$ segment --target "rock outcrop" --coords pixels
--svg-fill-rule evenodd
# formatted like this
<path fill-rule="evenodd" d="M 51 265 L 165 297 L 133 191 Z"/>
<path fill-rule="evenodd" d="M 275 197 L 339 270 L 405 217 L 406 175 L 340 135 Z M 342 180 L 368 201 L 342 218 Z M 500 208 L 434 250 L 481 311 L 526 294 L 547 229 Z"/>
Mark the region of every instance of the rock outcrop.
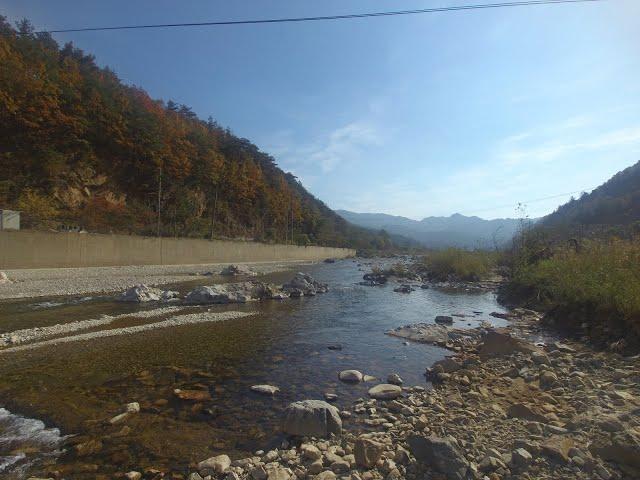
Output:
<path fill-rule="evenodd" d="M 286 409 L 283 430 L 286 434 L 296 436 L 311 436 L 325 438 L 331 434 L 338 435 L 342 434 L 342 421 L 337 408 L 324 401 L 316 400 L 306 400 L 291 403 Z"/>

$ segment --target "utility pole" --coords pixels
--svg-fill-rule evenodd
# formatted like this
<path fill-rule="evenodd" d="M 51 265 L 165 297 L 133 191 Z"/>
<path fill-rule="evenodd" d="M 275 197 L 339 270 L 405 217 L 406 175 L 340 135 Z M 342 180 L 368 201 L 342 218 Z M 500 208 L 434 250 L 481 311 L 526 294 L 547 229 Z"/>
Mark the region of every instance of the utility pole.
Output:
<path fill-rule="evenodd" d="M 159 183 L 157 203 L 157 237 L 159 238 L 161 235 L 161 206 L 162 184 L 162 163 L 160 163 L 159 170 Z"/>

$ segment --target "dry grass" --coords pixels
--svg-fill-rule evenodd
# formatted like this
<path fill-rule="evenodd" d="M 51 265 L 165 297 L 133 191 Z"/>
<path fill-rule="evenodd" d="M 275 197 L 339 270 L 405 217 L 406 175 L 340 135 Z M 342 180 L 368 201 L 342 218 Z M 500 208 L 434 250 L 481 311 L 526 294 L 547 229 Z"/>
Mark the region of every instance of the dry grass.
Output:
<path fill-rule="evenodd" d="M 514 272 L 512 282 L 517 286 L 533 291 L 540 302 L 552 306 L 588 308 L 596 312 L 605 312 L 614 313 L 627 323 L 637 328 L 640 323 L 640 241 L 607 240 L 609 241 L 590 241 L 581 245 L 579 249 L 567 248 L 556 251 L 551 258 L 541 260 L 529 265 L 523 265 Z"/>
<path fill-rule="evenodd" d="M 449 249 L 431 252 L 424 257 L 422 261 L 422 266 L 427 273 L 430 279 L 443 281 L 451 279 L 465 281 L 476 281 L 481 279 L 487 275 L 496 264 L 498 256 L 496 253 L 482 250 L 478 250 L 470 251 L 457 248 L 447 248 Z"/>

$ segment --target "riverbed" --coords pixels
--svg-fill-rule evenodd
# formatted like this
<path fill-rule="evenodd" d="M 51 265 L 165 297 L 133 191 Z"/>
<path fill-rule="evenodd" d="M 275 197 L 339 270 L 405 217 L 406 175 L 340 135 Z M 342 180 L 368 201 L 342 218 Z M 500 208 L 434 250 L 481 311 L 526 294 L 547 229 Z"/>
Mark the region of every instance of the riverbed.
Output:
<path fill-rule="evenodd" d="M 36 348 L 0 354 L 0 407 L 11 413 L 13 431 L 0 422 L 0 472 L 10 478 L 56 470 L 75 479 L 148 468 L 186 472 L 192 463 L 219 453 L 240 456 L 281 443 L 279 427 L 284 408 L 291 401 L 337 395 L 336 405 L 343 409 L 365 394 L 375 381 L 355 385 L 338 382 L 338 371 L 354 368 L 384 381 L 390 373 L 398 373 L 408 385 L 427 386 L 424 369 L 447 354 L 446 349 L 408 342 L 383 334 L 387 330 L 417 322 L 433 322 L 435 316 L 456 314 L 454 327 L 472 328 L 484 321 L 499 325 L 505 321 L 489 316 L 494 311 L 503 312 L 492 292 L 470 293 L 418 288 L 409 294 L 394 292 L 395 282 L 375 288 L 357 284 L 376 261 L 341 260 L 334 263 L 295 267 L 330 285 L 328 293 L 311 297 L 236 305 L 200 307 L 172 306 L 173 310 L 139 317 L 139 312 L 159 309 L 159 305 L 116 304 L 110 296 L 84 294 L 79 296 L 13 300 L 0 303 L 0 333 L 113 316 L 115 320 L 88 330 L 123 329 L 196 313 L 244 312 L 248 315 L 226 320 L 190 324 L 135 333 L 43 345 Z M 227 281 L 215 276 L 190 279 L 170 286 L 184 293 L 195 286 Z M 130 402 L 139 402 L 142 411 L 115 425 L 108 422 Z M 206 391 L 210 397 L 200 401 L 179 400 L 173 390 Z M 273 398 L 250 391 L 251 385 L 268 384 L 281 388 Z M 292 277 L 292 271 L 263 274 L 259 280 L 281 283 Z M 94 451 L 80 455 L 71 445 L 93 442 Z M 38 422 L 36 428 L 16 430 L 20 422 Z M 345 428 L 365 428 L 346 419 Z M 47 441 L 37 442 L 38 436 L 46 435 Z"/>

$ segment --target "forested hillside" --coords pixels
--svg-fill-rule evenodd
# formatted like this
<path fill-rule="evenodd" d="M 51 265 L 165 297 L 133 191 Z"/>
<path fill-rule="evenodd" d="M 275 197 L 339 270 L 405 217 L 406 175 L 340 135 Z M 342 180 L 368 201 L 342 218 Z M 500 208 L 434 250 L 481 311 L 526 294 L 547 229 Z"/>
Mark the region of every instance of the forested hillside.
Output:
<path fill-rule="evenodd" d="M 560 206 L 557 210 L 543 219 L 541 225 L 548 228 L 557 229 L 573 229 L 580 228 L 601 233 L 607 232 L 626 235 L 640 232 L 640 162 L 639 162 L 619 172 L 606 182 L 591 192 Z"/>
<path fill-rule="evenodd" d="M 57 228 L 61 225 L 77 225 L 89 231 L 154 234 L 200 237 L 247 237 L 259 240 L 367 248 L 385 248 L 390 246 L 389 236 L 352 226 L 305 190 L 293 175 L 278 168 L 274 159 L 247 140 L 236 136 L 210 118 L 203 122 L 187 106 L 153 99 L 141 88 L 123 84 L 112 70 L 98 67 L 93 57 L 67 43 L 61 49 L 49 34 L 35 34 L 27 21 L 20 22 L 16 31 L 0 16 L 0 208 L 10 208 L 22 211 L 23 225 L 28 228 Z"/>

